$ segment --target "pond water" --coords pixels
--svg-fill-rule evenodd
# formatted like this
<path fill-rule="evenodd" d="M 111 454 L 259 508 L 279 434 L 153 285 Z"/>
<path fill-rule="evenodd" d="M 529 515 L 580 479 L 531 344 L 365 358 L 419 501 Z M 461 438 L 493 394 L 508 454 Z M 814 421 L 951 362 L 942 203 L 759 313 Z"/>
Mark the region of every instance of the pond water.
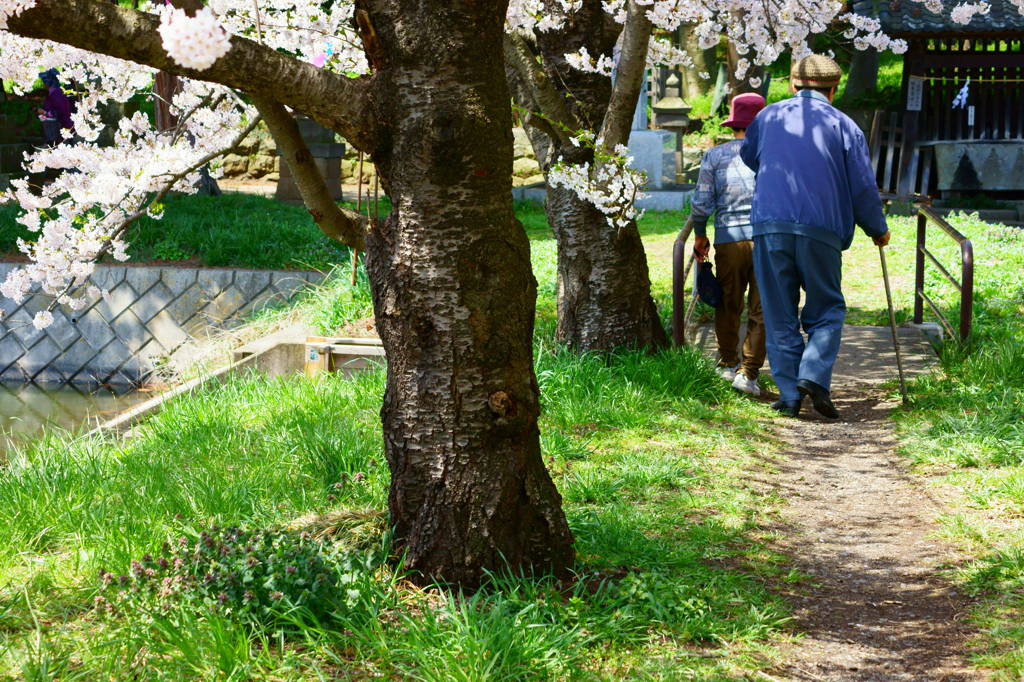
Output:
<path fill-rule="evenodd" d="M 0 383 L 0 463 L 4 458 L 5 453 L 14 443 L 24 443 L 40 436 L 46 428 L 56 428 L 75 431 L 94 426 L 109 419 L 117 413 L 152 397 L 152 393 L 131 391 L 118 392 L 106 387 L 75 387 L 67 385 L 42 386 L 31 384 L 10 384 Z"/>

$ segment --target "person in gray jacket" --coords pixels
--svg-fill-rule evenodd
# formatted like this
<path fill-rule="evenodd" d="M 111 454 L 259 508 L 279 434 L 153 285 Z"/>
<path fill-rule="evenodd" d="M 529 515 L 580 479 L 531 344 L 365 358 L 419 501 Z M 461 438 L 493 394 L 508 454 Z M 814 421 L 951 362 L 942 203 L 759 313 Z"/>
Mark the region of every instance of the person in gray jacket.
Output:
<path fill-rule="evenodd" d="M 708 257 L 711 245 L 706 233 L 708 219 L 713 213 L 715 217 L 714 240 L 716 275 L 723 289 L 723 303 L 715 312 L 715 328 L 719 352 L 718 372 L 738 390 L 756 396 L 761 394 L 757 379 L 766 356 L 765 335 L 758 287 L 754 276 L 752 230 L 750 219 L 751 206 L 755 183 L 755 175 L 738 156 L 746 129 L 765 106 L 765 99 L 758 94 L 746 93 L 733 98 L 729 117 L 722 125 L 733 129 L 735 139 L 707 150 L 702 160 L 697 186 L 691 205 L 691 222 L 696 235 L 694 249 L 698 258 L 702 260 Z M 745 295 L 748 321 L 741 359 L 738 352 L 740 327 Z"/>

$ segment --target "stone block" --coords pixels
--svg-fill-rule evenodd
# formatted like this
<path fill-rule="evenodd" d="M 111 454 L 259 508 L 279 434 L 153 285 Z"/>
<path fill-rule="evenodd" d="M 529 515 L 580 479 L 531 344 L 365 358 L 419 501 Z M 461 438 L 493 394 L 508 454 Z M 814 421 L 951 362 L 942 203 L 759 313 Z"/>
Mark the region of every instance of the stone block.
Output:
<path fill-rule="evenodd" d="M 197 285 L 187 290 L 173 301 L 165 310 L 180 325 L 184 327 L 213 298 Z"/>
<path fill-rule="evenodd" d="M 90 373 L 94 376 L 105 380 L 113 374 L 126 362 L 132 357 L 132 352 L 124 342 L 119 339 L 115 338 L 100 351 L 93 359 L 90 364 Z"/>
<path fill-rule="evenodd" d="M 269 173 L 277 171 L 279 167 L 279 159 L 273 156 L 257 155 L 249 158 L 248 175 L 255 178 L 262 177 Z"/>
<path fill-rule="evenodd" d="M 111 291 L 124 280 L 126 270 L 127 266 L 119 266 L 99 265 L 95 270 L 90 279 L 98 287 L 103 290 Z"/>
<path fill-rule="evenodd" d="M 78 329 L 64 313 L 59 310 L 54 313 L 54 319 L 52 324 L 43 331 L 63 350 L 67 348 L 79 338 L 80 334 Z"/>
<path fill-rule="evenodd" d="M 517 159 L 521 158 L 536 159 L 534 151 L 528 135 L 523 127 L 515 127 L 513 130 L 514 156 Z"/>
<path fill-rule="evenodd" d="M 15 311 L 21 307 L 21 304 L 16 303 L 12 300 L 5 297 L 0 296 L 0 320 L 8 319 Z M 0 276 L 0 281 L 1 283 L 4 277 Z"/>
<path fill-rule="evenodd" d="M 40 384 L 60 384 L 68 382 L 72 376 L 64 373 L 63 368 L 56 364 L 52 364 L 38 371 L 33 378 L 33 382 Z"/>
<path fill-rule="evenodd" d="M 284 300 L 289 300 L 304 287 L 308 285 L 308 281 L 297 274 L 286 273 L 288 274 L 276 274 L 272 279 L 272 286 L 279 296 Z"/>
<path fill-rule="evenodd" d="M 140 267 L 127 267 L 125 278 L 139 296 L 144 294 L 160 279 L 161 273 L 161 268 L 149 267 L 144 266 Z"/>
<path fill-rule="evenodd" d="M 202 314 L 210 323 L 220 325 L 231 320 L 235 315 L 246 303 L 246 299 L 236 287 L 230 286 L 223 291 L 217 296 L 203 309 Z"/>
<path fill-rule="evenodd" d="M 112 326 L 117 339 L 124 343 L 133 355 L 139 350 L 149 341 L 150 337 L 144 325 L 138 317 L 130 309 L 125 311 L 117 318 L 113 322 Z"/>
<path fill-rule="evenodd" d="M 249 160 L 248 156 L 244 156 L 237 154 L 228 154 L 223 158 L 222 167 L 224 177 L 234 178 L 244 176 L 248 170 Z"/>
<path fill-rule="evenodd" d="M 51 339 L 44 336 L 41 340 L 32 347 L 30 352 L 22 356 L 17 362 L 26 375 L 34 379 L 37 374 L 52 364 L 55 360 L 61 356 L 63 350 Z"/>
<path fill-rule="evenodd" d="M 269 286 L 271 281 L 271 273 L 267 271 L 255 270 L 239 270 L 235 272 L 234 284 L 246 299 L 253 300 Z"/>
<path fill-rule="evenodd" d="M 168 306 L 174 297 L 172 293 L 161 281 L 157 281 L 154 285 L 133 304 L 131 308 L 132 312 L 144 323 L 148 323 L 151 318 Z"/>
<path fill-rule="evenodd" d="M 132 287 L 125 282 L 123 282 L 107 294 L 94 308 L 110 323 L 120 315 L 137 300 L 138 295 Z"/>
<path fill-rule="evenodd" d="M 228 156 L 234 156 L 238 155 L 246 157 L 256 153 L 260 146 L 261 141 L 260 132 L 262 132 L 258 130 L 252 132 L 241 141 L 235 148 L 235 154 Z"/>
<path fill-rule="evenodd" d="M 79 338 L 76 342 L 66 349 L 62 355 L 61 362 L 69 378 L 83 372 L 87 373 L 92 361 L 96 356 L 102 347 L 97 348 L 92 345 L 83 338 Z M 112 332 L 109 338 L 113 338 Z"/>
<path fill-rule="evenodd" d="M 17 362 L 26 352 L 26 348 L 15 335 L 6 330 L 0 337 L 0 371 L 4 370 Z"/>
<path fill-rule="evenodd" d="M 224 290 L 231 285 L 233 281 L 234 271 L 229 269 L 208 269 L 199 271 L 197 278 L 197 284 L 202 291 L 206 293 L 210 300 L 214 299 L 217 296 Z"/>
<path fill-rule="evenodd" d="M 513 164 L 513 175 L 519 177 L 529 177 L 540 173 L 540 168 L 536 161 L 528 158 L 517 158 Z"/>
<path fill-rule="evenodd" d="M 157 344 L 164 355 L 170 354 L 177 350 L 182 344 L 189 340 L 189 336 L 172 316 L 166 311 L 161 311 L 148 322 L 147 329 L 155 342 L 148 347 L 151 348 Z"/>
<path fill-rule="evenodd" d="M 91 348 L 96 351 L 102 348 L 114 338 L 114 334 L 108 321 L 104 318 L 99 310 L 93 309 L 78 318 L 75 324 L 82 340 Z"/>
<path fill-rule="evenodd" d="M 635 130 L 630 133 L 629 147 L 634 159 L 631 167 L 645 172 L 647 176 L 646 189 L 661 189 L 664 185 L 675 181 L 675 158 L 674 149 L 675 137 L 673 133 L 661 130 Z"/>
<path fill-rule="evenodd" d="M 196 284 L 197 273 L 197 269 L 193 268 L 168 268 L 161 268 L 161 280 L 173 296 L 177 297 L 185 291 Z"/>
<path fill-rule="evenodd" d="M 13 363 L 0 372 L 0 381 L 7 382 L 24 382 L 31 381 L 31 378 L 27 376 L 17 363 Z"/>
<path fill-rule="evenodd" d="M 20 342 L 26 349 L 30 348 L 44 336 L 44 332 L 38 330 L 33 326 L 32 322 L 35 311 L 30 312 L 26 307 L 22 307 L 14 312 L 6 321 L 6 325 L 9 330 Z"/>
<path fill-rule="evenodd" d="M 268 131 L 266 134 L 261 134 L 259 138 L 259 144 L 256 153 L 258 155 L 273 157 L 277 155 L 277 145 L 272 135 L 271 136 Z"/>

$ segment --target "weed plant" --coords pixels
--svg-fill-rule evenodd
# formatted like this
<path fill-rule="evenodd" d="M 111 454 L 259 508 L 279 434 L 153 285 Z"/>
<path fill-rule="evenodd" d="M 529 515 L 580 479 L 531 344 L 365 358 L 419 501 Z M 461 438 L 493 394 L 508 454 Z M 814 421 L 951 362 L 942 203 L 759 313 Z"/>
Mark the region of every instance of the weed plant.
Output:
<path fill-rule="evenodd" d="M 388 489 L 378 414 L 384 383 L 383 372 L 286 380 L 243 376 L 180 398 L 124 438 L 55 434 L 13 455 L 0 473 L 0 525 L 7 535 L 0 549 L 0 676 L 12 679 L 329 679 L 508 680 L 730 679 L 771 664 L 770 643 L 787 621 L 786 609 L 764 585 L 788 573 L 782 558 L 767 550 L 760 528 L 772 500 L 751 490 L 745 479 L 770 464 L 771 445 L 762 438 L 766 408 L 733 395 L 698 351 L 677 348 L 654 354 L 574 355 L 554 345 L 555 243 L 536 212 L 519 212 L 533 238 L 533 257 L 539 284 L 536 367 L 542 394 L 542 453 L 561 492 L 578 551 L 575 580 L 560 582 L 544 576 L 496 574 L 475 594 L 416 588 L 405 581 L 400 557 L 379 561 L 391 550 L 381 522 Z M 650 239 L 670 239 L 678 228 L 675 216 L 661 217 L 643 226 Z"/>

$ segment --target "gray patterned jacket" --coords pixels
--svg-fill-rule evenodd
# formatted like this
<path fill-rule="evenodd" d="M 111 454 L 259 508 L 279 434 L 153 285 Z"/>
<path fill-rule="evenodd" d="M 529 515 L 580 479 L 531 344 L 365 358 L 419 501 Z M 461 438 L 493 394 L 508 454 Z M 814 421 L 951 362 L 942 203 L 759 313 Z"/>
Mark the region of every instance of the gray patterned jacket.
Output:
<path fill-rule="evenodd" d="M 702 160 L 697 186 L 691 202 L 691 215 L 695 234 L 705 237 L 708 218 L 715 214 L 714 242 L 718 244 L 752 239 L 752 229 L 750 221 L 751 204 L 755 183 L 755 173 L 738 157 L 742 140 L 732 140 L 707 150 Z"/>

